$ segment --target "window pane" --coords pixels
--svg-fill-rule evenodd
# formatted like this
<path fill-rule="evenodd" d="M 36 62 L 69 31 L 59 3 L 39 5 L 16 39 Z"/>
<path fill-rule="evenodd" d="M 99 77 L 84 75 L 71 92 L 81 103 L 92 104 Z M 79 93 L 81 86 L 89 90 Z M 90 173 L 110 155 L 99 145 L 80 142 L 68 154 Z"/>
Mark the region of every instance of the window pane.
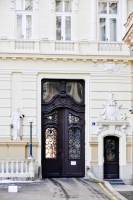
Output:
<path fill-rule="evenodd" d="M 55 95 L 59 93 L 59 83 L 57 82 L 45 82 L 43 85 L 43 100 L 46 102 L 50 101 Z"/>
<path fill-rule="evenodd" d="M 114 18 L 110 19 L 110 41 L 116 41 L 117 40 L 116 33 L 116 20 L 117 19 Z"/>
<path fill-rule="evenodd" d="M 117 3 L 109 3 L 109 14 L 117 14 Z"/>
<path fill-rule="evenodd" d="M 30 39 L 32 35 L 32 16 L 31 15 L 27 15 L 26 18 L 26 39 Z"/>
<path fill-rule="evenodd" d="M 81 149 L 80 144 L 80 134 L 81 134 L 79 129 L 77 128 L 71 128 L 69 131 L 69 159 L 80 159 L 80 153 Z"/>
<path fill-rule="evenodd" d="M 45 115 L 44 123 L 54 123 L 58 124 L 58 115 L 59 114 L 55 113 L 50 115 Z"/>
<path fill-rule="evenodd" d="M 68 40 L 71 40 L 71 17 L 69 16 L 67 17 L 65 17 L 65 34 L 66 38 L 64 39 Z"/>
<path fill-rule="evenodd" d="M 25 0 L 25 10 L 32 10 L 33 8 L 33 0 Z"/>
<path fill-rule="evenodd" d="M 56 12 L 62 12 L 62 1 L 60 0 L 56 0 L 56 10 L 55 8 Z"/>
<path fill-rule="evenodd" d="M 72 10 L 72 5 L 71 1 L 65 1 L 65 12 L 71 12 Z"/>
<path fill-rule="evenodd" d="M 17 14 L 17 38 L 19 39 L 23 39 L 24 37 L 24 35 L 22 33 L 22 15 Z"/>
<path fill-rule="evenodd" d="M 107 13 L 107 3 L 99 3 L 99 13 Z"/>
<path fill-rule="evenodd" d="M 106 41 L 106 18 L 100 18 L 100 40 L 102 41 Z"/>
<path fill-rule="evenodd" d="M 55 128 L 47 128 L 45 132 L 45 158 L 57 158 L 57 132 Z"/>
<path fill-rule="evenodd" d="M 62 39 L 61 34 L 61 17 L 59 16 L 57 17 L 56 18 L 56 40 L 61 40 Z"/>
<path fill-rule="evenodd" d="M 83 87 L 80 83 L 76 82 L 68 82 L 66 85 L 66 92 L 74 98 L 74 100 L 80 103 L 83 99 Z"/>
<path fill-rule="evenodd" d="M 74 116 L 74 115 L 70 113 L 68 117 L 68 123 L 70 124 L 75 123 L 79 123 L 80 118 L 76 116 Z"/>
<path fill-rule="evenodd" d="M 106 153 L 105 156 L 105 160 L 108 161 L 116 161 L 116 147 L 115 140 L 109 139 L 110 140 L 106 140 L 105 149 Z"/>

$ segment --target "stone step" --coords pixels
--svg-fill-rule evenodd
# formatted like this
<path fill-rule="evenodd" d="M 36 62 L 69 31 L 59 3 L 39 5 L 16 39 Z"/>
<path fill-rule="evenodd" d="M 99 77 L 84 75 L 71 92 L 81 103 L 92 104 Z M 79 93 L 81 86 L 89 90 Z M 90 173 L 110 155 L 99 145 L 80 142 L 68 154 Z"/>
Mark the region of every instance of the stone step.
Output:
<path fill-rule="evenodd" d="M 124 180 L 118 179 L 104 179 L 104 180 L 109 182 L 110 184 L 115 185 L 124 185 L 126 184 L 122 181 Z"/>

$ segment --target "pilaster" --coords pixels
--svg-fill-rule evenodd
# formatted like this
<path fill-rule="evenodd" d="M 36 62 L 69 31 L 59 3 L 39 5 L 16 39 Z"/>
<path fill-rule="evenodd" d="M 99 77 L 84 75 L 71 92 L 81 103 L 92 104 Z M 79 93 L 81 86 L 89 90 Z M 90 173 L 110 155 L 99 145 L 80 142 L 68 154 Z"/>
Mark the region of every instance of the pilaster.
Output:
<path fill-rule="evenodd" d="M 78 0 L 74 0 L 74 6 L 73 4 L 74 9 L 73 16 L 73 40 L 78 40 Z"/>
<path fill-rule="evenodd" d="M 91 4 L 90 15 L 90 40 L 92 41 L 96 41 L 97 39 L 97 4 L 98 4 L 97 0 L 91 0 Z"/>
<path fill-rule="evenodd" d="M 11 39 L 15 39 L 15 1 L 14 0 L 10 0 L 11 2 L 10 1 L 11 8 L 11 12 L 10 25 L 11 29 L 10 27 L 11 32 L 10 35 L 11 33 L 10 38 Z"/>
<path fill-rule="evenodd" d="M 50 40 L 55 40 L 55 1 L 53 0 L 51 0 L 51 4 L 50 8 L 51 12 L 51 23 L 50 28 L 51 26 L 50 35 Z"/>
<path fill-rule="evenodd" d="M 122 6 L 122 10 L 121 8 L 122 12 L 121 11 L 122 22 L 122 39 L 126 33 L 126 29 L 124 25 L 126 23 L 127 19 L 127 0 L 122 0 L 121 2 Z"/>

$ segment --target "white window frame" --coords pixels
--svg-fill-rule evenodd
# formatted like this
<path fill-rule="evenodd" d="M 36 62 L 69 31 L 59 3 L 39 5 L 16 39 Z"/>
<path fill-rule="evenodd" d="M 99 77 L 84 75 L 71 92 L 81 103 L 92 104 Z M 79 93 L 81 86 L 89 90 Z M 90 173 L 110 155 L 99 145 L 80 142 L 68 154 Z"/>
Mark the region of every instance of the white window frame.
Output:
<path fill-rule="evenodd" d="M 105 1 L 102 2 L 101 0 L 98 4 L 98 16 L 99 14 L 98 21 L 98 25 L 99 35 L 98 33 L 99 37 L 99 41 L 103 41 L 100 39 L 100 18 L 105 18 L 106 20 L 106 39 L 105 41 L 113 42 L 117 42 L 119 37 L 118 36 L 118 30 L 119 14 L 119 2 L 117 1 L 112 1 L 114 2 L 108 1 L 105 2 Z M 116 19 L 116 41 L 111 41 L 110 38 L 110 19 Z M 109 3 L 117 3 L 117 14 L 109 14 Z M 99 3 L 107 3 L 107 11 L 106 15 L 105 13 L 99 13 Z"/>
<path fill-rule="evenodd" d="M 55 38 L 56 38 L 56 17 L 61 17 L 61 26 L 62 24 L 61 29 L 61 35 L 62 33 L 61 38 L 63 39 L 59 40 L 56 39 L 57 41 L 71 41 L 72 39 L 72 26 L 73 28 L 72 22 L 73 24 L 72 15 L 72 10 L 71 12 L 67 12 L 63 11 L 65 10 L 65 3 L 64 2 L 66 1 L 62 0 L 62 5 L 63 3 L 62 8 L 63 8 L 61 12 L 56 12 L 56 1 L 55 4 Z M 71 17 L 71 40 L 66 40 L 65 37 L 66 39 L 65 28 L 65 17 Z M 71 1 L 71 7 L 72 5 L 72 0 Z"/>
<path fill-rule="evenodd" d="M 17 38 L 17 15 L 22 15 L 23 16 L 22 20 L 23 18 L 22 27 L 22 34 L 24 37 L 19 40 L 23 39 L 21 40 L 25 39 L 28 40 L 32 39 L 33 33 L 33 14 L 26 12 L 27 13 L 23 12 L 16 12 L 16 38 L 18 39 L 20 38 Z M 32 26 L 31 31 L 31 38 L 27 39 L 26 36 L 26 16 L 29 15 L 30 15 L 32 19 L 32 23 L 31 28 Z"/>
<path fill-rule="evenodd" d="M 16 18 L 15 22 L 16 26 L 16 38 L 19 40 L 28 40 L 32 39 L 33 35 L 33 23 L 34 25 L 33 20 L 33 9 L 30 11 L 25 10 L 25 0 L 23 0 L 23 6 L 21 10 L 16 8 Z M 23 16 L 22 19 L 23 17 L 22 28 L 22 35 L 25 37 L 21 38 L 18 38 L 17 35 L 17 15 L 22 15 Z M 27 39 L 26 36 L 26 16 L 29 15 L 30 15 L 32 19 L 32 21 L 31 28 L 32 26 L 31 31 L 31 38 Z M 34 1 L 33 4 L 34 6 Z"/>

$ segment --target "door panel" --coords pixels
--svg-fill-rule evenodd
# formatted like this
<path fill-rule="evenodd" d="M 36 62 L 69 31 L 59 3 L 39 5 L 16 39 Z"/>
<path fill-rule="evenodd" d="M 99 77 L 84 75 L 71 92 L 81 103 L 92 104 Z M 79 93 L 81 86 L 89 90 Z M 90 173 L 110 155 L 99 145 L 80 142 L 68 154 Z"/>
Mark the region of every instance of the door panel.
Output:
<path fill-rule="evenodd" d="M 85 109 L 83 95 L 78 89 L 72 92 L 71 85 L 76 89 L 79 84 L 80 88 L 84 86 L 84 82 L 76 83 L 72 84 L 72 80 L 68 82 L 70 84 L 66 84 L 65 80 L 61 80 L 59 84 L 60 91 L 54 96 L 51 97 L 45 90 L 45 95 L 43 93 L 42 106 L 42 177 L 71 177 L 78 176 L 82 177 L 85 173 L 85 146 L 84 121 L 84 117 Z M 45 86 L 45 89 L 48 82 L 44 81 L 42 86 Z M 57 86 L 54 81 L 51 87 Z M 65 86 L 67 85 L 67 90 L 65 93 Z M 46 99 L 46 102 L 43 100 Z M 78 97 L 82 96 L 82 98 Z"/>
<path fill-rule="evenodd" d="M 108 136 L 104 138 L 104 178 L 107 179 L 118 179 L 119 177 L 119 138 L 111 136 Z"/>

